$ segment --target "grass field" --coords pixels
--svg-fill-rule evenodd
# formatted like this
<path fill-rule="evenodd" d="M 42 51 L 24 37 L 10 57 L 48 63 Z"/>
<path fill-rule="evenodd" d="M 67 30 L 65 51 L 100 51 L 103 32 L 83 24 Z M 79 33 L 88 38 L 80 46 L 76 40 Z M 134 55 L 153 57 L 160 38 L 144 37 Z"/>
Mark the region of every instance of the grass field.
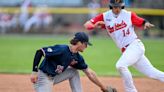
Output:
<path fill-rule="evenodd" d="M 57 36 L 29 35 L 23 35 L 25 36 L 17 35 L 0 35 L 0 72 L 3 73 L 31 73 L 33 58 L 36 50 L 42 47 L 57 44 L 69 44 L 69 42 L 70 36 L 62 36 L 56 35 Z M 112 40 L 108 38 L 104 37 L 93 37 L 92 36 L 91 41 L 93 44 L 93 46 L 87 48 L 85 52 L 83 53 L 82 54 L 90 67 L 97 72 L 98 75 L 104 75 L 117 76 L 118 74 L 115 68 L 115 64 L 121 54 L 119 50 L 117 48 Z M 164 71 L 164 39 L 144 39 L 143 41 L 145 45 L 147 58 L 148 57 L 153 65 L 157 68 L 163 71 Z M 130 68 L 134 75 L 141 76 L 143 75 L 141 74 L 132 68 Z"/>

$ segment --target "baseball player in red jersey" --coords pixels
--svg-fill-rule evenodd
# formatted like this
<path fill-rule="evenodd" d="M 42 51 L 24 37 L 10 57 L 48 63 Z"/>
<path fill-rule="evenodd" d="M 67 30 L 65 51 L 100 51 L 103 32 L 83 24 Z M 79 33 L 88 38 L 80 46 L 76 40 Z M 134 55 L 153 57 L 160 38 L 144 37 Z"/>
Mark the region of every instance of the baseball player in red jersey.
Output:
<path fill-rule="evenodd" d="M 146 20 L 138 16 L 133 12 L 128 11 L 124 9 L 124 4 L 123 0 L 110 0 L 110 2 L 109 6 L 111 10 L 109 10 L 103 13 L 98 15 L 85 23 L 84 25 L 86 29 L 91 30 L 95 28 L 105 28 L 107 31 L 109 35 L 114 41 L 117 45 L 120 50 L 122 51 L 122 55 L 119 59 L 116 64 L 116 67 L 120 74 L 123 80 L 126 92 L 137 92 L 137 90 L 135 86 L 134 85 L 131 73 L 128 68 L 130 66 L 132 66 L 142 73 L 146 75 L 151 78 L 159 80 L 162 82 L 164 82 L 164 72 L 162 72 L 158 70 L 154 67 L 153 66 L 147 58 L 144 53 L 145 53 L 145 49 L 143 44 L 140 39 L 139 40 L 134 30 L 134 26 L 139 27 L 144 27 L 144 29 L 150 28 L 154 26 L 154 25 L 150 23 Z"/>

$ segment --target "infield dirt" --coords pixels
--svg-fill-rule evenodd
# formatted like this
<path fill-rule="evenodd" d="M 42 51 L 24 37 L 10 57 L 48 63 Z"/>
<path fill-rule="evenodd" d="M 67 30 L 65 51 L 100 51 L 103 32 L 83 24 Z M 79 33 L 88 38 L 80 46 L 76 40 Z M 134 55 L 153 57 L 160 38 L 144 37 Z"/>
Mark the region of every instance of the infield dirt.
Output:
<path fill-rule="evenodd" d="M 19 74 L 0 74 L 0 92 L 34 92 L 32 83 L 30 81 L 30 75 L 26 74 L 25 75 Z M 159 81 L 155 80 L 145 77 L 135 77 L 134 80 L 136 86 L 138 90 L 138 92 L 164 92 L 164 83 L 163 83 Z M 102 82 L 106 85 L 112 85 L 112 86 L 117 88 L 118 90 L 118 92 L 124 92 L 122 81 L 120 77 L 99 77 Z M 101 92 L 101 90 L 86 77 L 84 76 L 85 77 L 81 77 L 82 86 L 83 90 L 83 92 Z M 71 90 L 69 86 L 69 82 L 68 81 L 64 81 L 64 82 L 54 85 L 53 90 L 53 92 L 71 92 Z"/>

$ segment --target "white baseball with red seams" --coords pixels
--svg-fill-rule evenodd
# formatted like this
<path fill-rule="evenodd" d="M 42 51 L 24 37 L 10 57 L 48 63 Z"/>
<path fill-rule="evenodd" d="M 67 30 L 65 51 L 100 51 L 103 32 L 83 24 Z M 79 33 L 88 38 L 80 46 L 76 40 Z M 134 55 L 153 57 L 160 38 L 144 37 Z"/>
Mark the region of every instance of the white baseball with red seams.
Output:
<path fill-rule="evenodd" d="M 137 39 L 137 36 L 134 30 L 134 26 L 141 27 L 142 27 L 144 23 L 144 19 L 137 16 L 135 13 L 127 11 L 123 9 L 122 9 L 118 16 L 117 16 L 114 14 L 113 14 L 112 10 L 110 10 L 104 13 L 98 15 L 94 18 L 93 18 L 89 21 L 93 24 L 95 24 L 101 21 L 103 21 L 105 24 L 101 26 L 102 28 L 106 29 L 110 37 L 114 40 L 117 45 L 122 51 L 123 52 L 121 57 L 119 59 L 116 64 L 116 67 L 120 74 L 123 79 L 126 92 L 137 92 L 137 90 L 134 85 L 133 82 L 132 76 L 128 68 L 130 66 L 132 66 L 142 73 L 148 76 L 148 77 L 156 79 L 161 81 L 164 82 L 164 72 L 162 72 L 158 70 L 154 67 L 153 66 L 147 58 L 144 53 L 145 53 L 145 49 L 143 43 L 142 44 L 141 40 Z M 92 29 L 91 23 L 86 26 L 87 29 Z M 125 49 L 126 47 L 126 51 Z"/>

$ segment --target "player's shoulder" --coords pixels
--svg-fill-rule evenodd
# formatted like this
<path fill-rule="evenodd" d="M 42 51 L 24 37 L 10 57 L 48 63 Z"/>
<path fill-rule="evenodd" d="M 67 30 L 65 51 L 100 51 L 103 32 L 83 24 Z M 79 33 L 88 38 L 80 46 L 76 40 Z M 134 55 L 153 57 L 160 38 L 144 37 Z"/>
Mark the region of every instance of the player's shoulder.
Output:
<path fill-rule="evenodd" d="M 121 14 L 123 16 L 131 16 L 132 14 L 132 12 L 124 9 L 122 9 Z"/>
<path fill-rule="evenodd" d="M 122 13 L 131 14 L 132 12 L 124 9 L 123 8 Z"/>
<path fill-rule="evenodd" d="M 52 51 L 56 51 L 63 52 L 68 51 L 69 48 L 68 45 L 65 45 L 57 44 L 55 45 L 46 47 L 40 48 L 46 50 L 51 49 Z"/>
<path fill-rule="evenodd" d="M 68 45 L 61 44 L 57 44 L 52 47 L 58 49 L 64 50 L 63 51 L 68 49 Z"/>
<path fill-rule="evenodd" d="M 54 47 L 63 48 L 69 47 L 67 46 L 69 45 L 62 44 L 55 44 Z"/>
<path fill-rule="evenodd" d="M 109 11 L 106 11 L 102 14 L 108 14 L 112 13 L 112 10 L 107 10 Z"/>
<path fill-rule="evenodd" d="M 102 14 L 104 18 L 105 17 L 109 17 L 112 16 L 112 10 L 109 10 L 107 11 Z"/>

